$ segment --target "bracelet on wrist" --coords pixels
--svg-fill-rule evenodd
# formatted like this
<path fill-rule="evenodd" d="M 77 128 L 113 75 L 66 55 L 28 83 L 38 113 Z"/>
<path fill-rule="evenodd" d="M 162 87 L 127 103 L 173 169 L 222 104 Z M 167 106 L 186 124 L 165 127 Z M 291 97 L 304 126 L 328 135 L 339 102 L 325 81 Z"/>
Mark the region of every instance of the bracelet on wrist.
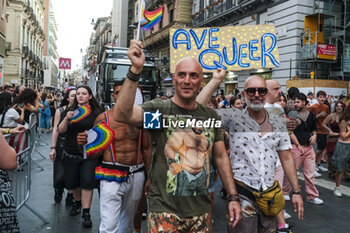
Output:
<path fill-rule="evenodd" d="M 10 130 L 10 128 L 6 128 L 5 130 L 5 134 L 9 134 Z"/>
<path fill-rule="evenodd" d="M 54 146 L 50 147 L 50 149 L 57 149 L 55 148 L 57 147 Z"/>
<path fill-rule="evenodd" d="M 133 73 L 130 69 L 129 67 L 129 70 L 127 74 L 127 78 L 131 80 L 131 81 L 138 82 L 142 75 L 142 73 L 138 74 Z"/>
<path fill-rule="evenodd" d="M 240 202 L 240 198 L 239 194 L 230 194 L 228 195 L 227 196 L 227 203 L 232 202 L 230 201 L 235 201 Z"/>
<path fill-rule="evenodd" d="M 301 195 L 301 193 L 302 195 L 301 190 L 297 191 L 292 191 L 292 195 Z"/>

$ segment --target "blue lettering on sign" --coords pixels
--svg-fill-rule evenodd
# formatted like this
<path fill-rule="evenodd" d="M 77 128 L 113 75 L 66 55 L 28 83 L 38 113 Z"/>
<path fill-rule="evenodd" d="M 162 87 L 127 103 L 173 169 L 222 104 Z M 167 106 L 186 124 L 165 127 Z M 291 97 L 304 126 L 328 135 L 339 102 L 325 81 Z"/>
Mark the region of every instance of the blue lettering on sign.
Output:
<path fill-rule="evenodd" d="M 246 48 L 247 48 L 247 44 L 242 44 L 239 46 L 239 50 L 238 65 L 241 67 L 247 68 L 251 65 L 248 63 L 244 63 L 242 62 L 242 58 L 246 58 L 247 56 L 247 54 L 245 53 L 243 53 L 243 49 Z"/>
<path fill-rule="evenodd" d="M 262 67 L 266 67 L 266 56 L 268 56 L 273 64 L 277 67 L 279 66 L 279 64 L 275 58 L 271 53 L 275 47 L 276 45 L 277 40 L 275 36 L 271 33 L 265 33 L 261 38 L 261 48 L 262 52 L 261 53 L 261 59 Z M 266 37 L 270 37 L 272 39 L 272 43 L 270 48 L 267 50 L 265 50 L 265 39 Z"/>
<path fill-rule="evenodd" d="M 174 34 L 172 41 L 172 44 L 175 49 L 179 48 L 178 47 L 178 44 L 186 44 L 187 46 L 186 45 L 187 50 L 190 50 L 191 48 L 190 36 L 188 32 L 186 30 L 182 29 L 178 29 Z M 178 40 L 178 38 L 180 34 L 184 34 L 186 36 L 186 40 Z"/>
<path fill-rule="evenodd" d="M 204 44 L 204 41 L 207 33 L 207 29 L 204 29 L 202 33 L 201 39 L 199 40 L 195 32 L 191 29 L 190 28 L 190 32 L 196 44 L 198 50 L 200 50 Z"/>
<path fill-rule="evenodd" d="M 266 66 L 266 57 L 269 57 L 273 65 L 277 67 L 279 66 L 279 62 L 276 59 L 272 54 L 273 50 L 276 48 L 277 40 L 275 35 L 271 33 L 266 33 L 262 36 L 260 40 L 261 46 L 261 57 L 255 57 L 254 52 L 258 51 L 258 45 L 259 41 L 258 39 L 254 39 L 248 42 L 248 44 L 242 44 L 238 47 L 236 39 L 233 36 L 232 41 L 232 49 L 233 53 L 232 57 L 228 58 L 228 51 L 225 46 L 222 50 L 222 54 L 218 49 L 220 44 L 212 44 L 219 39 L 213 35 L 214 32 L 218 32 L 221 30 L 218 28 L 212 28 L 208 29 L 203 29 L 202 33 L 199 37 L 193 29 L 190 29 L 189 32 L 184 29 L 177 29 L 174 34 L 172 40 L 172 45 L 174 49 L 178 49 L 178 44 L 185 44 L 187 50 L 191 50 L 191 35 L 198 50 L 202 50 L 206 38 L 208 38 L 208 49 L 203 50 L 199 55 L 198 59 L 203 68 L 209 70 L 214 70 L 218 68 L 222 68 L 227 71 L 227 67 L 223 64 L 230 66 L 237 64 L 239 67 L 246 68 L 250 67 L 250 63 L 243 63 L 242 59 L 247 57 L 249 54 L 249 61 L 259 61 L 261 58 L 261 64 L 264 69 Z M 213 54 L 219 58 L 213 61 L 211 65 L 205 63 L 203 59 L 205 54 Z M 271 38 L 272 42 L 270 48 L 266 49 L 266 38 Z M 179 40 L 178 37 L 183 34 L 186 38 L 183 40 Z M 248 48 L 247 52 L 242 50 Z"/>
<path fill-rule="evenodd" d="M 254 57 L 253 55 L 254 51 L 257 51 L 258 49 L 258 47 L 252 45 L 259 42 L 258 40 L 252 40 L 250 41 L 249 42 L 249 59 L 253 61 L 258 61 L 261 59 L 258 57 Z"/>
<path fill-rule="evenodd" d="M 223 53 L 224 59 L 226 64 L 230 65 L 234 65 L 237 61 L 237 43 L 235 38 L 232 38 L 232 43 L 233 53 L 233 57 L 231 61 L 228 60 L 227 55 L 227 50 L 225 46 L 223 49 Z"/>
<path fill-rule="evenodd" d="M 217 37 L 213 37 L 212 33 L 214 32 L 218 32 L 219 30 L 219 28 L 210 28 L 209 31 L 209 42 L 208 47 L 211 49 L 215 48 L 219 48 L 219 45 L 215 44 L 217 45 L 213 45 L 212 43 L 213 41 L 217 41 Z"/>
<path fill-rule="evenodd" d="M 198 57 L 199 62 L 204 69 L 210 70 L 214 70 L 218 68 L 224 68 L 222 69 L 227 70 L 227 67 L 223 65 L 222 66 L 223 58 L 220 52 L 216 50 L 212 49 L 206 49 L 200 53 L 199 58 Z M 214 60 L 213 62 L 215 65 L 216 66 L 211 66 L 204 63 L 203 58 L 204 55 L 208 53 L 212 53 L 216 54 L 219 58 L 219 62 L 218 62 Z"/>

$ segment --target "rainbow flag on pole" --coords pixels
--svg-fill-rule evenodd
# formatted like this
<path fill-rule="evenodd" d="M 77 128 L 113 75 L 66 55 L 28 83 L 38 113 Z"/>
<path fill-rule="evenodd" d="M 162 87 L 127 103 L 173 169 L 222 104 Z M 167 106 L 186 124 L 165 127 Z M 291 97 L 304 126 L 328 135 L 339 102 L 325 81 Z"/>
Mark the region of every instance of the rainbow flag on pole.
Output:
<path fill-rule="evenodd" d="M 152 28 L 162 20 L 163 11 L 163 7 L 161 7 L 154 11 L 147 11 L 142 8 L 143 11 L 142 16 L 140 23 L 142 30 L 146 31 L 151 29 Z"/>

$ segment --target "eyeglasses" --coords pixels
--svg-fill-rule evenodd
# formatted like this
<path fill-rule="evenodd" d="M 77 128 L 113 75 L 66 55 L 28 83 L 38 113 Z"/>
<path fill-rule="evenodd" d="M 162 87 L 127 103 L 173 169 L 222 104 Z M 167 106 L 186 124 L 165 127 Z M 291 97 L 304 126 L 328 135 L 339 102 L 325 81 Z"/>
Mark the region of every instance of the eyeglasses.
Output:
<path fill-rule="evenodd" d="M 267 94 L 268 90 L 268 89 L 263 87 L 261 88 L 249 88 L 245 89 L 246 94 L 251 97 L 253 97 L 256 93 L 257 91 L 260 97 L 261 96 L 265 96 Z"/>

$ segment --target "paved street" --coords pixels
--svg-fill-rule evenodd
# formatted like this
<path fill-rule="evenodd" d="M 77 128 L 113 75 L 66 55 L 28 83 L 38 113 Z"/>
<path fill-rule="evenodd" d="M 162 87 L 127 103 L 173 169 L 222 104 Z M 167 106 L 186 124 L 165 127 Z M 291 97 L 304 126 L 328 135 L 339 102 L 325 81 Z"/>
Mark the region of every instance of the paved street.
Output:
<path fill-rule="evenodd" d="M 99 218 L 99 201 L 97 191 L 95 191 L 91 210 L 93 225 L 92 229 L 85 229 L 81 227 L 80 216 L 69 217 L 69 208 L 65 208 L 64 201 L 56 205 L 53 199 L 54 193 L 52 186 L 52 163 L 49 159 L 49 152 L 51 135 L 43 134 L 43 140 L 48 145 L 38 145 L 36 149 L 46 157 L 44 160 L 36 151 L 32 156 L 34 161 L 44 168 L 44 170 L 40 169 L 37 165 L 32 164 L 32 184 L 31 195 L 27 204 L 47 219 L 49 223 L 45 224 L 25 207 L 21 208 L 18 213 L 21 230 L 21 232 L 34 232 L 38 233 L 55 232 L 72 232 L 76 233 L 81 232 L 98 232 Z M 324 200 L 324 205 L 317 206 L 309 203 L 305 203 L 305 216 L 303 221 L 296 220 L 296 215 L 292 210 L 291 202 L 287 201 L 286 206 L 287 212 L 294 216 L 287 221 L 293 226 L 293 233 L 346 233 L 350 232 L 350 220 L 349 222 L 350 210 L 349 206 L 350 200 L 350 182 L 343 182 L 344 186 L 343 190 L 346 195 L 342 198 L 337 198 L 333 196 L 333 181 L 327 178 L 324 172 L 323 177 L 317 180 L 317 187 L 320 193 L 320 198 Z M 225 213 L 225 203 L 220 197 L 217 191 L 215 198 L 214 229 L 214 233 L 222 233 L 226 232 Z M 146 223 L 144 220 L 143 225 L 143 232 L 146 232 Z M 300 183 L 304 184 L 301 178 Z"/>

